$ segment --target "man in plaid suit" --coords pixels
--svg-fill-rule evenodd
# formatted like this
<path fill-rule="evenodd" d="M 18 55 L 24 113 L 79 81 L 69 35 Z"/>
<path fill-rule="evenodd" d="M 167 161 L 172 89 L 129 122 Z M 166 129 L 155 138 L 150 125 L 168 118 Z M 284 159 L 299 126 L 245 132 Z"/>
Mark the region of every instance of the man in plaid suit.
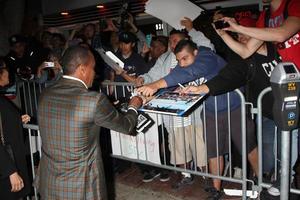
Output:
<path fill-rule="evenodd" d="M 115 130 L 127 134 L 131 134 L 137 122 L 137 113 L 136 109 L 142 105 L 142 101 L 140 97 L 135 97 L 130 100 L 128 113 L 124 115 L 118 112 L 110 103 L 104 94 L 89 91 L 88 89 L 92 84 L 94 76 L 94 69 L 95 61 L 92 53 L 88 50 L 81 47 L 74 47 L 67 50 L 62 60 L 64 75 L 56 84 L 46 89 L 41 95 L 38 110 L 38 116 L 42 142 L 42 155 L 37 177 L 35 182 L 42 199 L 77 200 L 97 199 L 106 200 L 107 198 L 105 180 L 99 142 L 99 138 L 100 126 Z"/>

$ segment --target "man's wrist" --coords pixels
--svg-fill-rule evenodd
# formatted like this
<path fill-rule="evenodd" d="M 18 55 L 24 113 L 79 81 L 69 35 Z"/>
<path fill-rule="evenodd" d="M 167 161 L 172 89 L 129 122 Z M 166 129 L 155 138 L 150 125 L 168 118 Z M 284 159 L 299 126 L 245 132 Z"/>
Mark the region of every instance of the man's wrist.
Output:
<path fill-rule="evenodd" d="M 201 85 L 203 89 L 204 90 L 202 90 L 204 94 L 208 94 L 209 93 L 209 89 L 207 85 L 206 84 L 202 84 L 204 85 Z"/>
<path fill-rule="evenodd" d="M 135 107 L 136 106 L 130 105 L 128 107 L 128 111 L 131 110 L 135 112 L 137 114 L 138 114 L 137 110 L 139 109 Z"/>
<path fill-rule="evenodd" d="M 124 76 L 126 72 L 124 69 L 120 74 L 122 76 Z"/>

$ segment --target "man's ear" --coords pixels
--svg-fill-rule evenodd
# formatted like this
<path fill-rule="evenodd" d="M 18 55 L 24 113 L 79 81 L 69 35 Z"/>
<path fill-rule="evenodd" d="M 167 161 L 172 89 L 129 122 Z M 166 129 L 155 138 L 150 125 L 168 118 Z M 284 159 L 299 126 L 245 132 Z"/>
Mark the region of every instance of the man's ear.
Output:
<path fill-rule="evenodd" d="M 198 52 L 198 50 L 194 50 L 193 53 L 194 56 L 197 56 Z"/>
<path fill-rule="evenodd" d="M 80 74 L 85 75 L 86 73 L 86 67 L 84 65 L 80 64 L 79 66 L 79 70 Z"/>

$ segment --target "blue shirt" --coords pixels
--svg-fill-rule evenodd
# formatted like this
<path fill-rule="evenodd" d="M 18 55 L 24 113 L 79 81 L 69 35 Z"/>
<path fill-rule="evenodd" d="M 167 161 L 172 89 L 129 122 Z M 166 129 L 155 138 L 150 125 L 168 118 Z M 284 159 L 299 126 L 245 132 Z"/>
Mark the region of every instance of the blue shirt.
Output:
<path fill-rule="evenodd" d="M 178 85 L 178 83 L 192 85 L 200 85 L 204 83 L 212 78 L 217 75 L 220 70 L 226 65 L 226 62 L 219 56 L 209 49 L 205 47 L 199 47 L 197 56 L 194 63 L 190 65 L 185 67 L 181 67 L 178 65 L 166 76 L 163 78 L 166 82 L 168 87 L 173 87 Z M 226 94 L 217 96 L 217 111 L 222 112 L 227 110 L 228 100 Z M 230 92 L 230 107 L 232 111 L 240 106 L 240 100 L 239 95 L 233 92 Z M 206 99 L 206 107 L 207 111 L 211 112 L 215 112 L 215 98 L 211 96 Z"/>

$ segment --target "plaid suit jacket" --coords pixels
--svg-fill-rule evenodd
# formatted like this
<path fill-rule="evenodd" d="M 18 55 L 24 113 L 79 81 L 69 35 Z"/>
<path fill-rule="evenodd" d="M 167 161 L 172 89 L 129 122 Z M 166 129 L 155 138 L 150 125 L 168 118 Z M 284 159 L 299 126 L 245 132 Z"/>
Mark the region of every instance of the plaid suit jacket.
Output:
<path fill-rule="evenodd" d="M 133 111 L 129 111 L 126 115 L 122 115 L 113 107 L 104 94 L 88 91 L 82 83 L 76 80 L 61 78 L 58 83 L 45 90 L 41 95 L 38 110 L 38 117 L 40 130 L 42 141 L 42 155 L 35 183 L 42 198 L 43 199 L 54 199 L 65 200 L 69 199 L 76 200 L 98 199 L 107 200 L 106 188 L 99 142 L 99 138 L 100 126 L 115 130 L 129 135 L 137 123 L 137 114 Z"/>

